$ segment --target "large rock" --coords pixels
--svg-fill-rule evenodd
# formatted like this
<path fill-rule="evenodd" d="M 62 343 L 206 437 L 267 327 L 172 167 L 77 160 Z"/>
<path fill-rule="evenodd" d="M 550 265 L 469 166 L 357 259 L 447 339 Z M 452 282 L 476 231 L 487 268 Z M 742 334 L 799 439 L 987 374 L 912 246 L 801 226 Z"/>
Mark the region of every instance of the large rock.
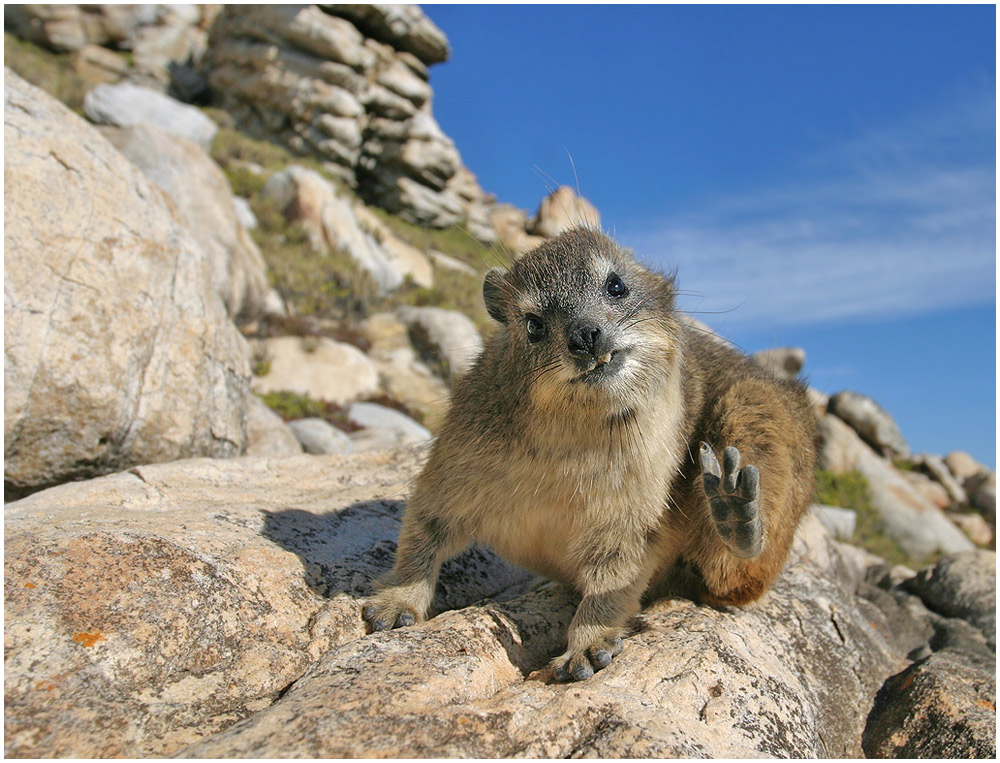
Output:
<path fill-rule="evenodd" d="M 208 68 L 211 89 L 244 131 L 283 142 L 296 152 L 316 155 L 365 200 L 418 224 L 440 227 L 461 224 L 478 240 L 493 241 L 484 206 L 486 196 L 473 175 L 463 165 L 458 150 L 432 116 L 425 61 L 441 59 L 432 49 L 447 42 L 416 6 L 308 6 L 249 6 L 224 10 L 213 26 Z"/>
<path fill-rule="evenodd" d="M 88 118 L 97 123 L 125 127 L 140 124 L 149 124 L 176 136 L 193 142 L 207 151 L 218 128 L 213 121 L 197 108 L 180 102 L 160 92 L 128 82 L 117 84 L 100 84 L 85 95 L 84 109 Z"/>
<path fill-rule="evenodd" d="M 568 186 L 561 186 L 542 200 L 540 207 L 529 229 L 532 234 L 548 238 L 554 237 L 573 227 L 582 226 L 593 228 L 600 228 L 600 215 L 596 208 L 586 199 L 579 196 Z"/>
<path fill-rule="evenodd" d="M 443 33 L 416 5 L 367 4 L 363 5 L 331 4 L 323 6 L 326 10 L 349 19 L 359 28 L 371 37 L 390 44 L 399 49 L 413 53 L 422 62 L 427 65 L 446 61 L 449 55 L 448 42 Z"/>
<path fill-rule="evenodd" d="M 374 578 L 389 567 L 402 510 L 401 496 L 420 463 L 408 452 L 366 456 L 194 461 L 161 465 L 46 491 L 6 507 L 6 626 L 7 754 L 11 756 L 371 757 L 376 756 L 671 756 L 857 756 L 868 709 L 885 678 L 904 667 L 881 612 L 852 595 L 853 583 L 837 579 L 846 562 L 813 519 L 804 523 L 787 568 L 770 594 L 753 607 L 716 610 L 680 601 L 654 603 L 615 664 L 581 685 L 552 684 L 545 666 L 560 644 L 576 601 L 558 585 L 524 593 L 531 577 L 476 547 L 444 567 L 435 607 L 445 614 L 404 631 L 365 636 L 358 609 Z"/>
<path fill-rule="evenodd" d="M 967 505 L 968 501 L 966 492 L 956 479 L 942 458 L 932 454 L 919 454 L 914 460 L 921 467 L 943 487 L 952 503 L 957 506 Z"/>
<path fill-rule="evenodd" d="M 924 569 L 905 584 L 906 590 L 918 596 L 932 610 L 946 617 L 960 618 L 969 622 L 981 631 L 990 647 L 995 650 L 996 642 L 996 553 L 992 551 L 978 550 L 943 557 L 936 565 Z"/>
<path fill-rule="evenodd" d="M 944 460 L 945 464 L 953 475 L 960 480 L 964 481 L 984 471 L 987 471 L 986 467 L 976 461 L 968 453 L 961 451 L 953 451 L 946 456 Z"/>
<path fill-rule="evenodd" d="M 983 652 L 971 654 L 948 648 L 919 661 L 890 680 L 879 694 L 864 736 L 864 755 L 871 758 L 935 758 L 939 759 L 996 758 L 996 659 Z"/>
<path fill-rule="evenodd" d="M 313 417 L 290 421 L 289 425 L 305 452 L 316 455 L 324 455 L 331 454 L 342 455 L 354 452 L 354 448 L 348 436 L 325 420 Z"/>
<path fill-rule="evenodd" d="M 21 37 L 61 52 L 79 50 L 88 44 L 107 45 L 127 44 L 142 24 L 152 23 L 156 16 L 156 6 L 126 5 L 90 5 L 10 4 L 4 6 L 5 27 Z"/>
<path fill-rule="evenodd" d="M 868 396 L 845 390 L 834 395 L 830 398 L 828 406 L 829 411 L 851 425 L 866 442 L 880 454 L 892 454 L 906 458 L 910 452 L 909 447 L 891 415 Z"/>
<path fill-rule="evenodd" d="M 202 149 L 190 141 L 173 136 L 153 126 L 142 124 L 123 129 L 107 128 L 102 132 L 106 138 L 170 196 L 186 225 L 209 258 L 213 283 L 232 316 L 246 320 L 262 315 L 269 285 L 264 260 L 259 250 L 237 217 L 230 185 L 221 170 Z"/>
<path fill-rule="evenodd" d="M 110 472 L 133 465 L 199 455 L 238 455 L 246 445 L 244 426 L 249 375 L 248 350 L 213 289 L 206 259 L 171 208 L 164 194 L 90 126 L 47 95 L 6 70 L 5 109 L 5 481 L 10 488 L 28 488 Z"/>
<path fill-rule="evenodd" d="M 252 385 L 254 391 L 260 394 L 285 391 L 305 395 L 315 400 L 323 400 L 341 404 L 372 395 L 378 390 L 378 375 L 376 369 L 363 353 L 354 346 L 323 337 L 282 336 L 259 341 L 266 359 L 267 373 L 253 378 Z"/>

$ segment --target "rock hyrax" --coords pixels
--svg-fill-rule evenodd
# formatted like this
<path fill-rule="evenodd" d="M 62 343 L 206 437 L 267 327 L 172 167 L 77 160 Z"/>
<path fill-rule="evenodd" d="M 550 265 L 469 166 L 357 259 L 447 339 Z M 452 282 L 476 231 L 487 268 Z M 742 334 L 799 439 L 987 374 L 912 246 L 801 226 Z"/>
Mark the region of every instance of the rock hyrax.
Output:
<path fill-rule="evenodd" d="M 489 312 L 501 324 L 470 371 L 455 386 L 450 410 L 406 510 L 394 565 L 362 612 L 374 631 L 409 625 L 426 617 L 442 562 L 474 540 L 487 544 L 508 559 L 538 573 L 574 586 L 582 598 L 568 631 L 568 649 L 551 663 L 559 680 L 584 679 L 610 664 L 622 647 L 623 624 L 639 609 L 641 600 L 684 585 L 699 600 L 712 605 L 744 604 L 764 594 L 782 567 L 798 522 L 810 502 L 814 479 L 815 424 L 803 385 L 776 379 L 718 339 L 692 327 L 676 310 L 674 281 L 644 268 L 624 249 L 596 230 L 575 228 L 514 261 L 509 270 L 495 269 L 486 276 L 483 295 Z"/>

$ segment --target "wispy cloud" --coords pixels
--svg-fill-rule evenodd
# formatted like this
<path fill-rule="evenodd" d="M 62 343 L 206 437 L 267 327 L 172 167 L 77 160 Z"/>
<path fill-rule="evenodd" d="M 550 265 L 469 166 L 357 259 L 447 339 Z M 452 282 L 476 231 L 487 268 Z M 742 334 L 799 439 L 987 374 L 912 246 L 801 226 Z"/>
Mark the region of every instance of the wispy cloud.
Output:
<path fill-rule="evenodd" d="M 954 306 L 987 303 L 995 300 L 995 99 L 991 91 L 931 117 L 865 135 L 816 155 L 783 187 L 763 189 L 746 196 L 720 199 L 698 213 L 664 219 L 624 240 L 644 258 L 679 270 L 679 286 L 705 295 L 685 300 L 691 311 L 732 311 L 727 319 L 752 329 L 880 316 L 911 315 Z"/>

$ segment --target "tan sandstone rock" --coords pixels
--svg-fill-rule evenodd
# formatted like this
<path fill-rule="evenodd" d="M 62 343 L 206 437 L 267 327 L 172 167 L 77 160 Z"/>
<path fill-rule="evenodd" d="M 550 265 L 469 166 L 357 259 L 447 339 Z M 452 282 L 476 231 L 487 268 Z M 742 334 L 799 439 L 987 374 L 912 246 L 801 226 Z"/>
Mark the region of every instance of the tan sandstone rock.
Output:
<path fill-rule="evenodd" d="M 645 611 L 616 663 L 583 684 L 552 684 L 545 665 L 558 650 L 576 601 L 561 585 L 526 592 L 531 577 L 476 546 L 443 567 L 435 608 L 444 614 L 411 629 L 365 636 L 358 609 L 374 578 L 390 565 L 406 487 L 421 462 L 417 453 L 403 452 L 342 457 L 299 457 L 180 461 L 44 491 L 6 507 L 6 628 L 7 754 L 11 756 L 192 756 L 203 757 L 480 756 L 800 756 L 841 757 L 859 755 L 861 732 L 876 689 L 903 664 L 882 633 L 890 631 L 882 614 L 853 600 L 853 583 L 837 582 L 846 561 L 812 517 L 805 521 L 785 572 L 772 592 L 756 607 L 716 610 L 683 601 L 660 601 Z"/>
<path fill-rule="evenodd" d="M 249 376 L 248 350 L 213 289 L 205 257 L 158 188 L 89 125 L 47 95 L 6 70 L 5 107 L 5 481 L 15 488 L 37 486 L 114 471 L 132 465 L 199 455 L 238 455 L 246 445 L 244 426 Z"/>
<path fill-rule="evenodd" d="M 316 400 L 324 400 L 341 404 L 372 395 L 378 390 L 378 374 L 371 362 L 357 347 L 324 337 L 281 336 L 254 342 L 261 347 L 268 366 L 267 373 L 253 378 L 252 389 L 258 393 L 287 391 L 309 396 Z"/>
<path fill-rule="evenodd" d="M 586 199 L 579 196 L 569 186 L 562 186 L 542 200 L 540 207 L 528 232 L 535 235 L 551 238 L 568 229 L 575 226 L 600 227 L 600 215 L 596 208 Z"/>

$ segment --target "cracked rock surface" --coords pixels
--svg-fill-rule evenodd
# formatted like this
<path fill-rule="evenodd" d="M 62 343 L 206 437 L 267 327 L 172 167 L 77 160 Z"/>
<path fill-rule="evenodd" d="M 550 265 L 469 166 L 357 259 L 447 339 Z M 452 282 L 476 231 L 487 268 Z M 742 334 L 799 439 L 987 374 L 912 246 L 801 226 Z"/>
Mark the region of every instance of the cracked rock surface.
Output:
<path fill-rule="evenodd" d="M 561 585 L 535 585 L 530 575 L 476 546 L 444 565 L 434 607 L 439 615 L 414 627 L 366 636 L 359 610 L 375 579 L 390 567 L 408 488 L 424 456 L 418 449 L 355 455 L 200 459 L 161 464 L 46 490 L 6 506 L 5 631 L 6 752 L 9 756 L 366 757 L 600 756 L 861 757 L 865 730 L 874 745 L 902 727 L 872 708 L 887 680 L 930 656 L 924 672 L 955 658 L 956 633 L 979 644 L 966 670 L 981 671 L 993 656 L 979 630 L 963 620 L 936 615 L 889 575 L 877 585 L 866 555 L 832 541 L 812 516 L 802 524 L 787 567 L 770 593 L 755 606 L 717 610 L 682 600 L 661 600 L 642 611 L 616 663 L 581 684 L 554 684 L 546 664 L 559 651 L 577 600 Z M 936 721 L 909 714 L 902 720 L 924 731 Z M 985 728 L 978 715 L 967 728 Z"/>

